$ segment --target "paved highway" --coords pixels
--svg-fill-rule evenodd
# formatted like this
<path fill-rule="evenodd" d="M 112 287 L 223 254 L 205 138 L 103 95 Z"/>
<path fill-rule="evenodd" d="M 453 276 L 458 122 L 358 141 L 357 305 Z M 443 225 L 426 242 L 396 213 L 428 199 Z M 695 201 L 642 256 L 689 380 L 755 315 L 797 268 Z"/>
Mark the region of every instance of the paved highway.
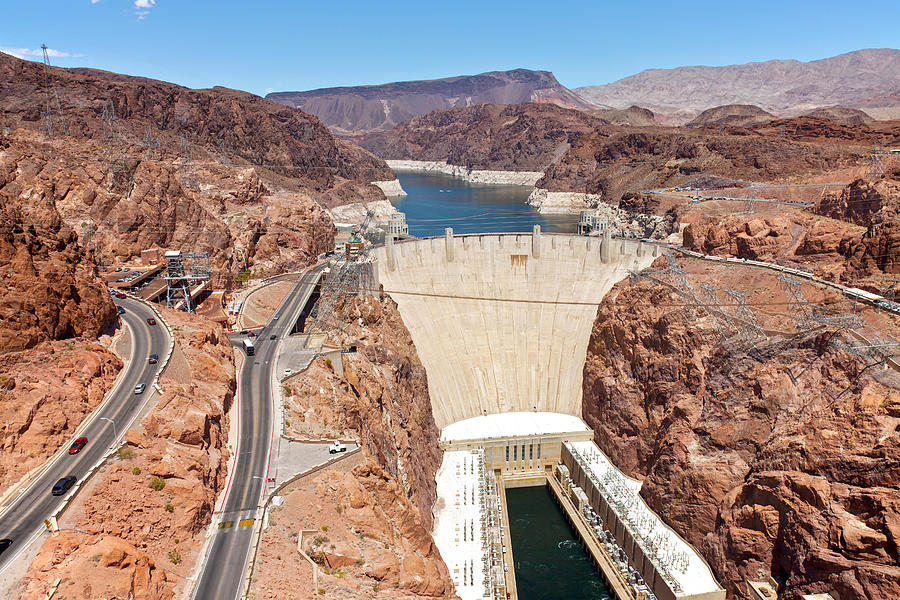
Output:
<path fill-rule="evenodd" d="M 69 440 L 61 450 L 49 460 L 48 465 L 33 482 L 8 501 L 0 515 L 0 538 L 13 539 L 13 545 L 0 555 L 0 571 L 8 565 L 31 540 L 45 529 L 43 522 L 62 506 L 68 494 L 77 493 L 71 490 L 64 496 L 51 496 L 51 489 L 60 478 L 74 474 L 80 482 L 136 417 L 144 400 L 153 392 L 151 386 L 160 364 L 148 364 L 148 355 L 155 353 L 163 360 L 169 345 L 168 332 L 163 324 L 149 325 L 147 318 L 159 319 L 151 309 L 142 303 L 129 299 L 115 299 L 116 304 L 121 305 L 127 311 L 121 316 L 131 332 L 131 360 L 125 367 L 125 373 L 101 405 L 87 419 L 87 424 L 78 435 Z M 76 455 L 68 455 L 68 448 L 75 437 L 86 436 L 89 443 Z M 134 387 L 140 383 L 145 383 L 147 388 L 142 395 L 134 395 Z"/>
<path fill-rule="evenodd" d="M 239 430 L 236 456 L 226 489 L 220 524 L 212 540 L 193 595 L 194 600 L 232 600 L 240 597 L 253 541 L 254 525 L 264 496 L 273 434 L 273 394 L 277 347 L 281 339 L 289 334 L 302 308 L 312 291 L 314 282 L 324 265 L 305 273 L 284 299 L 274 313 L 280 319 L 271 321 L 253 338 L 256 356 L 246 356 L 239 377 L 239 393 L 238 400 Z M 277 339 L 269 339 L 274 334 Z"/>

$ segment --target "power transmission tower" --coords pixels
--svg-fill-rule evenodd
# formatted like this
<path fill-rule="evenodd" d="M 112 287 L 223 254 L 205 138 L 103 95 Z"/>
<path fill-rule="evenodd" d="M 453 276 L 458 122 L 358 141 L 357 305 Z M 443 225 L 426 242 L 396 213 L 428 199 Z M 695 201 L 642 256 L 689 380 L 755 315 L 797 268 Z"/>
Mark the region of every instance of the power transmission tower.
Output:
<path fill-rule="evenodd" d="M 900 298 L 900 277 L 886 275 L 882 274 L 880 281 L 880 292 L 882 296 L 890 300 Z"/>
<path fill-rule="evenodd" d="M 734 310 L 736 316 L 736 320 L 740 326 L 739 330 L 742 336 L 748 341 L 754 341 L 758 339 L 766 337 L 765 333 L 760 324 L 754 312 L 746 303 L 746 294 L 736 290 L 729 289 L 725 291 L 738 303 Z"/>
<path fill-rule="evenodd" d="M 862 322 L 855 313 L 828 314 L 824 307 L 811 303 L 804 296 L 801 287 L 801 282 L 782 274 L 777 279 L 781 284 L 786 296 L 794 300 L 788 307 L 798 332 L 802 332 L 810 330 L 822 325 L 840 329 L 852 329 L 861 326 Z"/>
<path fill-rule="evenodd" d="M 148 124 L 145 136 L 142 140 L 142 142 L 146 149 L 147 154 L 146 156 L 148 160 L 155 160 L 157 157 L 157 152 L 160 146 L 160 140 L 151 134 L 151 128 Z"/>
<path fill-rule="evenodd" d="M 874 177 L 884 176 L 884 163 L 882 159 L 882 155 L 887 153 L 877 145 L 874 145 L 870 156 L 871 162 L 867 175 Z"/>
<path fill-rule="evenodd" d="M 42 115 L 42 123 L 44 131 L 48 138 L 52 139 L 57 132 L 67 135 L 68 133 L 66 120 L 62 111 L 61 104 L 56 87 L 51 83 L 50 72 L 50 64 L 47 44 L 42 44 L 44 85 L 45 99 L 45 106 Z"/>
<path fill-rule="evenodd" d="M 813 328 L 817 325 L 812 313 L 814 312 L 813 306 L 803 295 L 801 282 L 781 274 L 777 278 L 781 285 L 786 297 L 793 301 L 788 304 L 789 311 L 796 327 L 799 332 L 807 331 Z"/>
<path fill-rule="evenodd" d="M 343 331 L 345 324 L 338 319 L 333 319 L 336 305 L 339 300 L 358 295 L 363 285 L 364 271 L 371 268 L 369 257 L 369 246 L 365 244 L 366 237 L 375 224 L 375 213 L 367 209 L 367 214 L 358 231 L 347 245 L 358 250 L 355 254 L 350 251 L 327 273 L 321 287 L 321 294 L 308 322 L 305 332 L 327 334 L 334 331 Z"/>
<path fill-rule="evenodd" d="M 106 157 L 108 169 L 112 176 L 109 187 L 109 191 L 123 191 L 127 198 L 131 191 L 131 175 L 128 169 L 124 153 L 124 139 L 119 128 L 119 124 L 113 101 L 109 101 L 104 105 L 102 118 L 104 125 L 104 143 L 106 147 Z"/>
<path fill-rule="evenodd" d="M 182 165 L 183 172 L 181 184 L 186 188 L 195 190 L 199 188 L 198 184 L 193 172 L 193 154 L 192 147 L 186 132 L 180 133 L 180 142 Z"/>
<path fill-rule="evenodd" d="M 736 329 L 733 321 L 728 313 L 722 310 L 717 294 L 717 290 L 714 286 L 704 283 L 699 283 L 700 293 L 700 299 L 706 311 L 713 317 L 718 331 L 723 338 L 729 337 Z"/>

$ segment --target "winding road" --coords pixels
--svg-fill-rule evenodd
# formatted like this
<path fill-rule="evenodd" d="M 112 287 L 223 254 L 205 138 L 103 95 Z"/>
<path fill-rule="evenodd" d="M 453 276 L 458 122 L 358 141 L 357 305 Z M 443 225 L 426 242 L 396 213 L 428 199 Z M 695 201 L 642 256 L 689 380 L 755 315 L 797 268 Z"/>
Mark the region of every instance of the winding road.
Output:
<path fill-rule="evenodd" d="M 73 436 L 47 463 L 43 471 L 6 504 L 0 514 L 0 538 L 12 539 L 12 545 L 0 555 L 0 571 L 4 570 L 32 540 L 46 530 L 44 522 L 64 505 L 70 495 L 75 494 L 89 472 L 119 440 L 140 412 L 147 398 L 154 393 L 152 384 L 169 346 L 169 334 L 155 312 L 145 304 L 132 299 L 115 299 L 116 304 L 126 309 L 121 317 L 131 333 L 131 358 L 110 393 Z M 51 496 L 51 489 L 59 479 L 74 474 L 79 482 L 63 496 Z M 68 455 L 68 447 L 74 439 L 83 436 L 88 438 L 88 444 L 76 455 Z M 134 387 L 142 382 L 147 386 L 142 395 L 134 395 Z M 156 353 L 160 358 L 157 364 L 148 364 L 149 355 Z M 148 323 L 150 318 L 157 320 L 156 326 Z"/>
<path fill-rule="evenodd" d="M 254 537 L 265 495 L 265 484 L 269 476 L 270 453 L 274 436 L 273 403 L 277 352 L 280 340 L 289 335 L 303 307 L 312 293 L 323 265 L 307 271 L 281 302 L 274 314 L 281 318 L 269 320 L 254 339 L 255 356 L 245 356 L 239 375 L 238 407 L 239 429 L 236 456 L 225 492 L 225 498 L 218 525 L 201 568 L 193 596 L 194 600 L 234 600 L 241 595 Z"/>

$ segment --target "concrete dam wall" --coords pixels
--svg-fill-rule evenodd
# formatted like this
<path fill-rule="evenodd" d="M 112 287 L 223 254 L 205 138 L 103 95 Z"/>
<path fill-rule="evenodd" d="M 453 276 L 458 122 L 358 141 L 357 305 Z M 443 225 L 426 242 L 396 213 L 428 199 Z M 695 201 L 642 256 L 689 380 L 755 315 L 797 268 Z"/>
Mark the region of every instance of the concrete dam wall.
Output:
<path fill-rule="evenodd" d="M 387 244 L 376 249 L 378 280 L 399 306 L 399 311 L 411 335 L 428 376 L 429 389 L 438 428 L 475 416 L 516 411 L 541 411 L 581 415 L 582 371 L 589 337 L 599 302 L 614 284 L 629 275 L 627 271 L 645 269 L 659 253 L 658 247 L 638 241 L 568 235 L 541 235 L 538 226 L 533 234 L 489 234 L 425 239 Z"/>

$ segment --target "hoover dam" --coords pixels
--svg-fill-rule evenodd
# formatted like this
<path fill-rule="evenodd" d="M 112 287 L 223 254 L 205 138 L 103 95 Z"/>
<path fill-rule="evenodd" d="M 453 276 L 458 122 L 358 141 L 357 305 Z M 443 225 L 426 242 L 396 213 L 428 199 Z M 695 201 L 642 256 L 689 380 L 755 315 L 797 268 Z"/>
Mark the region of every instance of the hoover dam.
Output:
<path fill-rule="evenodd" d="M 463 600 L 517 598 L 505 494 L 507 488 L 548 485 L 614 596 L 621 600 L 724 600 L 725 593 L 700 555 L 648 508 L 638 494 L 642 483 L 626 476 L 595 446 L 591 429 L 582 420 L 582 374 L 590 332 L 601 300 L 616 282 L 649 266 L 660 253 L 660 246 L 639 240 L 571 235 L 545 235 L 537 224 L 531 233 L 456 235 L 448 227 L 444 236 L 395 242 L 390 236 L 374 251 L 377 280 L 397 304 L 427 374 L 430 397 L 444 455 L 438 474 L 433 537 L 452 575 L 457 593 Z"/>
<path fill-rule="evenodd" d="M 589 335 L 599 302 L 617 281 L 648 266 L 658 254 L 657 247 L 634 241 L 604 239 L 570 235 L 546 235 L 536 226 L 533 234 L 519 234 L 452 236 L 387 244 L 376 250 L 379 280 L 398 305 L 428 375 L 434 415 L 439 428 L 473 417 L 519 411 L 536 411 L 581 415 L 582 371 Z"/>

